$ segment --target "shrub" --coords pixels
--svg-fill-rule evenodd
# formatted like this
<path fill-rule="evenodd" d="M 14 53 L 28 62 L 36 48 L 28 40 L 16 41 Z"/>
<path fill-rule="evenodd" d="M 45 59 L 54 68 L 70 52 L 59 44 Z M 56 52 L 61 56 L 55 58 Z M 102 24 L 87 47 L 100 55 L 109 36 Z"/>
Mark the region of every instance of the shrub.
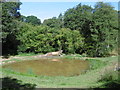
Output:
<path fill-rule="evenodd" d="M 120 72 L 114 71 L 104 71 L 106 72 L 102 75 L 100 80 L 99 81 L 99 82 L 103 82 L 103 86 L 102 84 L 99 88 L 102 88 L 100 87 L 105 88 L 120 88 L 120 77 L 119 79 L 118 74 L 120 74 Z"/>

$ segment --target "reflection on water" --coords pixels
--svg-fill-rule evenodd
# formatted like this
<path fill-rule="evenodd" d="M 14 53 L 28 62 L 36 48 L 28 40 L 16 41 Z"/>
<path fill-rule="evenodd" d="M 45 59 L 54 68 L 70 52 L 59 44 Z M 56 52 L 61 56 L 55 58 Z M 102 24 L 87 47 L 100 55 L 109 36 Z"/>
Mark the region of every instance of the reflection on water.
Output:
<path fill-rule="evenodd" d="M 4 68 L 8 68 L 19 72 L 33 74 L 39 75 L 54 76 L 71 76 L 78 75 L 82 73 L 87 69 L 89 68 L 89 64 L 88 61 L 78 60 L 61 59 L 41 59 L 39 60 L 29 60 L 18 62 L 16 62 L 8 64 L 1 66 Z"/>

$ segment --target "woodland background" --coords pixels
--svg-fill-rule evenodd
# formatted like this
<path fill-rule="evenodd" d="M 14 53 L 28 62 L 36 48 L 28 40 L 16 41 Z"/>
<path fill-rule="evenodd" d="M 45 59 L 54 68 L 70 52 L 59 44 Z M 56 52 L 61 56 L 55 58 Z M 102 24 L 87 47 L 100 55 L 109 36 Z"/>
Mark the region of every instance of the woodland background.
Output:
<path fill-rule="evenodd" d="M 112 52 L 113 52 L 117 53 L 118 49 L 118 29 L 119 31 L 118 24 L 118 19 L 120 16 L 120 11 L 116 11 L 109 3 L 97 2 L 93 9 L 91 6 L 85 5 L 81 5 L 81 3 L 72 8 L 68 9 L 62 16 L 61 12 L 58 17 L 54 17 L 43 21 L 43 23 L 40 22 L 42 21 L 35 16 L 28 16 L 26 17 L 22 15 L 18 11 L 22 3 L 20 2 L 7 2 L 4 0 L 0 1 L 0 7 L 1 16 L 0 21 L 1 19 L 0 29 L 2 29 L 2 32 L 0 32 L 0 35 L 2 38 L 0 42 L 2 43 L 2 54 L 5 55 L 15 55 L 21 53 L 41 53 L 45 53 L 60 50 L 62 49 L 64 54 L 79 54 L 94 57 L 99 57 L 108 56 L 112 54 Z"/>

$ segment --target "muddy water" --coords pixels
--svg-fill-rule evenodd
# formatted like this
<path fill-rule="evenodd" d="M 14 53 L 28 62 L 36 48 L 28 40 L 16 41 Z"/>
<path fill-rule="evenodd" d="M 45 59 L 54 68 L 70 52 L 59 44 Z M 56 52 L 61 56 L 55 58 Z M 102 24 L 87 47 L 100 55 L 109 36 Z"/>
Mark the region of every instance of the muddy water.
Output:
<path fill-rule="evenodd" d="M 78 75 L 82 73 L 89 68 L 89 64 L 88 61 L 78 60 L 61 59 L 60 59 L 42 59 L 38 60 L 29 60 L 18 62 L 11 63 L 1 66 L 4 68 L 12 69 L 13 70 L 19 72 L 33 74 L 39 75 L 54 76 L 71 76 Z"/>

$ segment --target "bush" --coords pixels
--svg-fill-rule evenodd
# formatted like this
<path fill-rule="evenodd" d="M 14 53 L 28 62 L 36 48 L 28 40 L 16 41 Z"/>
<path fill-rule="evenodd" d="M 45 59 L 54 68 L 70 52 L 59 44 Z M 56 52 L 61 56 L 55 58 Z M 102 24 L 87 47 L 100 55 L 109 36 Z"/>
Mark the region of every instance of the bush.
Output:
<path fill-rule="evenodd" d="M 120 74 L 120 72 L 114 71 L 107 71 L 103 74 L 105 75 L 102 75 L 101 80 L 100 78 L 99 82 L 103 82 L 103 85 L 98 88 L 120 88 L 120 77 L 119 79 L 118 74 Z"/>

